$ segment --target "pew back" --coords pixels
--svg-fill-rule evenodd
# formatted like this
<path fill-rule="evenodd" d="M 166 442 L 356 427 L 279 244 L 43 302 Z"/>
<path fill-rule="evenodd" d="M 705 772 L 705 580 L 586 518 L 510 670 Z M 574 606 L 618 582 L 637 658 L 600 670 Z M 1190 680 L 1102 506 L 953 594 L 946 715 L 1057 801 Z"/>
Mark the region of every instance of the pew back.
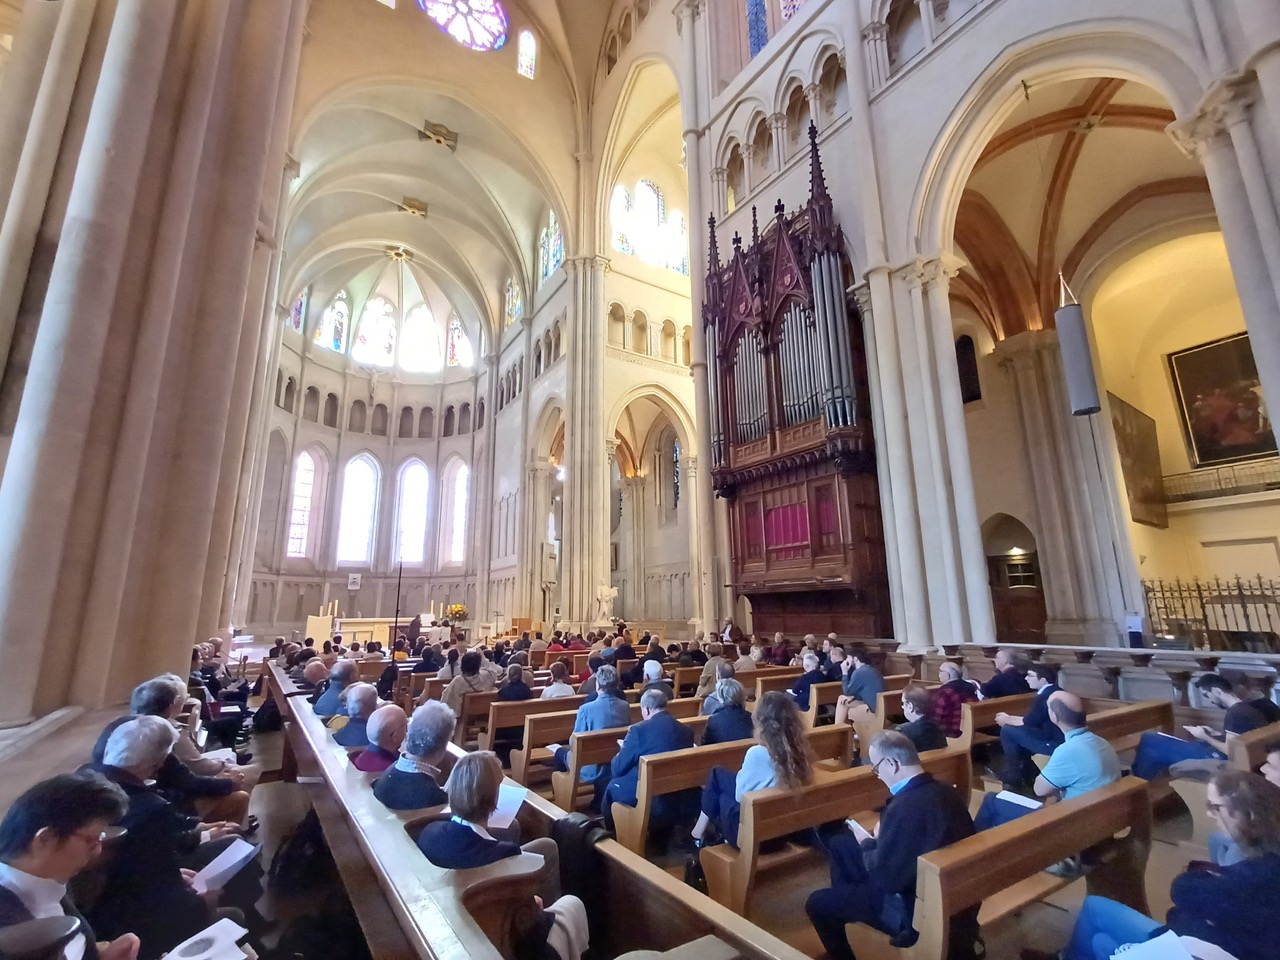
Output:
<path fill-rule="evenodd" d="M 523 728 L 527 718 L 535 715 L 570 712 L 576 716 L 576 710 L 585 700 L 584 695 L 552 699 L 532 699 L 525 701 L 497 702 L 490 703 L 486 729 L 480 733 L 478 741 L 478 750 L 491 750 L 496 739 L 498 731 L 511 728 Z"/>
<path fill-rule="evenodd" d="M 1280 723 L 1275 723 L 1232 738 L 1227 742 L 1229 761 L 1240 770 L 1256 771 L 1267 761 L 1267 748 L 1280 742 Z"/>

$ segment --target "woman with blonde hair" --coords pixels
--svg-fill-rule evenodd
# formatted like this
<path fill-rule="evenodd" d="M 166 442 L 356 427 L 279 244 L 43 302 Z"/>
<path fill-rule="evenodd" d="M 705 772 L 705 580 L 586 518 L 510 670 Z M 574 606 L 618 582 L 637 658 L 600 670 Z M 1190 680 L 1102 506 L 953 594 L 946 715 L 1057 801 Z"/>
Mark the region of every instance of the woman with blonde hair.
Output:
<path fill-rule="evenodd" d="M 761 698 L 754 714 L 754 733 L 757 744 L 748 749 L 741 768 L 736 775 L 726 769 L 717 767 L 712 770 L 703 791 L 700 816 L 691 833 L 697 848 L 708 845 L 707 832 L 712 823 L 716 824 L 723 840 L 736 846 L 742 797 L 749 792 L 774 787 L 792 790 L 812 782 L 812 756 L 799 710 L 793 701 L 784 692 L 770 691 Z"/>

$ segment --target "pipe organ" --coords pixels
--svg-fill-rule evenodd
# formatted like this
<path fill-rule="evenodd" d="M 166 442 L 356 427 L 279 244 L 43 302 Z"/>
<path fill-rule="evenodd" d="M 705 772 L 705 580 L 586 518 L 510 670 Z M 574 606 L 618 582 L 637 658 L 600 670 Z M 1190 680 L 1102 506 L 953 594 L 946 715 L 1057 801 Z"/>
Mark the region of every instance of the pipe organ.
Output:
<path fill-rule="evenodd" d="M 722 264 L 712 217 L 703 322 L 708 371 L 713 486 L 729 508 L 734 593 L 750 599 L 755 632 L 827 633 L 886 639 L 892 635 L 882 528 L 861 319 L 849 293 L 853 274 L 818 155 L 816 128 L 810 127 L 811 192 L 807 206 L 789 216 L 779 201 L 773 221 L 761 231 L 754 208 L 750 245 L 735 234 L 731 259 Z"/>

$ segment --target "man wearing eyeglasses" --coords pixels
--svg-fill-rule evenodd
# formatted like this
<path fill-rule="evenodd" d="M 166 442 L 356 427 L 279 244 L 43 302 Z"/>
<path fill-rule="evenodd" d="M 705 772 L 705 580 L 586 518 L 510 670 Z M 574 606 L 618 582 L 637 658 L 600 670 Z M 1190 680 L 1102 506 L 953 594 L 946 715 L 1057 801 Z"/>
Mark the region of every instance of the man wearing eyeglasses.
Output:
<path fill-rule="evenodd" d="M 112 823 L 124 815 L 128 802 L 123 790 L 96 773 L 59 775 L 36 785 L 16 800 L 0 824 L 0 928 L 37 919 L 68 916 L 81 920 L 80 933 L 64 947 L 64 960 L 135 960 L 139 949 L 139 938 L 128 933 L 111 942 L 98 943 L 88 925 L 67 895 L 67 884 L 97 857 Z"/>
<path fill-rule="evenodd" d="M 918 937 L 912 928 L 918 857 L 973 835 L 974 829 L 967 807 L 967 799 L 951 786 L 936 780 L 921 767 L 917 749 L 907 737 L 895 731 L 882 731 L 872 739 L 868 752 L 868 763 L 892 794 L 871 832 L 854 820 L 824 828 L 819 834 L 830 860 L 832 887 L 815 891 L 806 902 L 807 913 L 831 960 L 855 960 L 845 933 L 845 924 L 863 922 L 891 935 L 893 946 L 909 947 Z M 978 929 L 976 907 L 953 918 L 950 958 L 971 957 Z"/>

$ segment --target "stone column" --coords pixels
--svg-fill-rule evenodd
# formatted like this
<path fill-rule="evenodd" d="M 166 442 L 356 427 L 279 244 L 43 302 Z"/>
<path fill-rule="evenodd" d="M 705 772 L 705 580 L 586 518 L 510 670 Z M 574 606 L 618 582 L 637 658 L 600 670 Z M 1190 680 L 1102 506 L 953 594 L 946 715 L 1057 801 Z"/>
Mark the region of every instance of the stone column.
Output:
<path fill-rule="evenodd" d="M 12 53 L 4 71 L 4 82 L 0 86 L 0 212 L 7 208 L 20 158 L 26 146 L 36 103 L 49 71 L 53 44 L 58 26 L 68 4 L 43 3 L 23 4 L 21 18 L 14 36 Z"/>
<path fill-rule="evenodd" d="M 938 259 L 928 263 L 925 286 L 933 348 L 956 529 L 956 535 L 970 631 L 969 643 L 990 644 L 995 642 L 994 622 L 988 576 L 974 489 L 958 370 L 955 357 L 953 323 L 948 292 L 950 280 L 959 272 L 959 264 Z"/>
<path fill-rule="evenodd" d="M 821 86 L 816 82 L 808 84 L 803 90 L 809 107 L 811 119 L 820 133 L 824 131 L 826 125 L 824 121 L 821 99 Z"/>
<path fill-rule="evenodd" d="M 706 254 L 701 226 L 709 217 L 702 175 L 702 114 L 703 104 L 698 67 L 696 33 L 702 7 L 702 0 L 686 1 L 678 7 L 677 14 L 682 43 L 683 105 L 683 130 L 689 187 L 690 259 L 690 306 L 693 331 L 691 338 L 691 374 L 694 380 L 695 416 L 695 446 L 697 459 L 708 466 L 706 473 L 697 477 L 692 490 L 697 507 L 694 513 L 691 571 L 696 582 L 697 612 L 703 622 L 701 629 L 714 630 L 719 614 L 715 585 L 716 521 L 714 496 L 710 475 L 712 461 L 709 386 L 705 338 L 702 333 L 703 294 L 706 280 Z"/>
<path fill-rule="evenodd" d="M 781 171 L 785 167 L 788 156 L 787 151 L 787 119 L 785 113 L 780 112 L 769 115 L 768 122 L 771 130 L 773 154 L 773 165 L 775 171 Z"/>
<path fill-rule="evenodd" d="M 715 167 L 712 171 L 712 181 L 714 185 L 714 203 L 721 219 L 729 214 L 728 198 L 727 167 Z"/>
<path fill-rule="evenodd" d="M 1280 146 L 1275 140 L 1280 140 L 1280 8 L 1270 0 L 1235 0 L 1233 6 L 1242 27 L 1240 34 L 1246 45 L 1241 57 L 1254 71 L 1261 96 L 1254 109 L 1257 114 L 1266 116 L 1273 138 L 1273 149 Z M 1271 168 L 1270 177 L 1273 192 L 1280 201 L 1280 171 Z M 1209 16 L 1214 16 L 1215 0 L 1195 0 L 1199 7 L 1205 9 Z"/>
<path fill-rule="evenodd" d="M 754 166 L 755 146 L 752 142 L 741 144 L 744 161 L 744 195 L 750 195 L 755 188 Z M 693 233 L 691 220 L 690 236 Z"/>
<path fill-rule="evenodd" d="M 646 556 L 645 533 L 647 521 L 647 482 L 644 476 L 634 476 L 622 480 L 624 514 L 622 524 L 629 532 L 629 558 L 631 573 L 629 581 L 628 616 L 641 619 L 647 613 L 646 606 L 645 573 L 647 560 Z"/>
<path fill-rule="evenodd" d="M 882 22 L 874 22 L 867 25 L 862 32 L 863 43 L 866 54 L 866 76 L 871 91 L 877 90 L 887 82 L 890 74 L 887 46 L 887 25 Z"/>

